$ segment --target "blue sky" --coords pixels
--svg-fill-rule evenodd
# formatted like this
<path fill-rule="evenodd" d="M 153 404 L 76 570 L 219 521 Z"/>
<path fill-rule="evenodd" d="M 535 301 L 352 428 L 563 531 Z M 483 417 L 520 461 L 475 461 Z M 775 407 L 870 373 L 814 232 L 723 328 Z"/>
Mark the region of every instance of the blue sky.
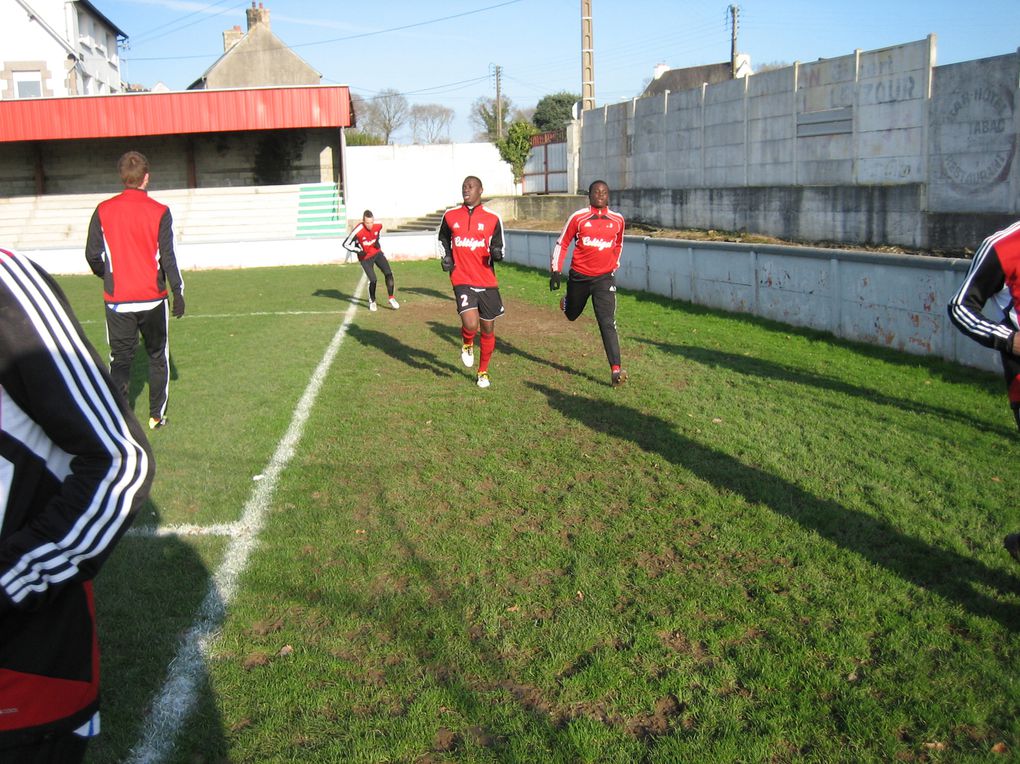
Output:
<path fill-rule="evenodd" d="M 545 94 L 564 90 L 580 92 L 580 0 L 447 0 L 437 3 L 384 0 L 354 5 L 330 0 L 262 0 L 271 13 L 272 31 L 322 74 L 324 84 L 346 84 L 366 99 L 388 87 L 404 92 L 411 103 L 441 103 L 456 110 L 451 139 L 470 140 L 473 133 L 467 115 L 476 97 L 495 95 L 493 65 L 502 67 L 503 94 L 518 107 L 532 107 Z M 1012 53 L 1020 47 L 1020 0 L 859 0 L 835 3 L 812 0 L 745 0 L 739 3 L 738 48 L 751 56 L 752 66 L 773 62 L 808 61 L 894 45 L 937 35 L 937 64 Z M 680 67 L 727 61 L 731 47 L 726 2 L 682 2 L 678 0 L 593 0 L 596 96 L 598 106 L 637 96 L 658 62 Z M 149 86 L 160 80 L 173 89 L 186 89 L 222 52 L 222 31 L 238 24 L 244 29 L 247 0 L 92 0 L 95 5 L 130 37 L 125 57 L 125 80 Z"/>

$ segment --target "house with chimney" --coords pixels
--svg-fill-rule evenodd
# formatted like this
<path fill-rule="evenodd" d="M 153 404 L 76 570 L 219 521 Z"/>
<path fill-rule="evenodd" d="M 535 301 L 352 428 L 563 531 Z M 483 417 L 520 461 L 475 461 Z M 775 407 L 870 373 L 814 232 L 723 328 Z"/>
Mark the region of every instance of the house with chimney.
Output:
<path fill-rule="evenodd" d="M 252 2 L 251 7 L 247 9 L 247 31 L 243 33 L 239 25 L 223 33 L 224 52 L 188 89 L 218 89 L 269 86 L 318 85 L 321 81 L 321 74 L 295 53 L 271 31 L 270 10 L 261 3 Z"/>

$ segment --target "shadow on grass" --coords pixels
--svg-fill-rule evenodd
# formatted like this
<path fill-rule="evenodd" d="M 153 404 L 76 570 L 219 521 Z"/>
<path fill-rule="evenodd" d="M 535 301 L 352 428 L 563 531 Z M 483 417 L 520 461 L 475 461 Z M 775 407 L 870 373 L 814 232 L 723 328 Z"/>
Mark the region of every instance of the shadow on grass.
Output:
<path fill-rule="evenodd" d="M 426 287 L 409 287 L 405 288 L 401 288 L 399 291 L 437 299 L 447 301 L 453 301 L 454 299 L 452 295 L 447 293 L 441 292 L 437 290 Z"/>
<path fill-rule="evenodd" d="M 431 352 L 407 345 L 390 335 L 373 330 L 366 329 L 355 324 L 351 324 L 346 331 L 348 335 L 365 346 L 375 348 L 413 368 L 431 372 L 437 376 L 451 376 L 459 371 L 456 367 L 440 359 Z"/>
<path fill-rule="evenodd" d="M 355 298 L 353 294 L 348 294 L 336 289 L 316 289 L 311 296 L 323 297 L 344 302 L 354 303 L 367 306 L 369 301 L 367 296 L 363 298 Z"/>
<path fill-rule="evenodd" d="M 762 504 L 826 539 L 913 584 L 958 604 L 973 614 L 993 619 L 1012 630 L 1020 629 L 1020 608 L 976 591 L 976 586 L 984 586 L 1002 592 L 1014 592 L 1020 584 L 1015 577 L 990 568 L 977 561 L 908 536 L 886 521 L 811 494 L 797 486 L 676 433 L 669 421 L 624 405 L 567 394 L 536 383 L 526 382 L 527 386 L 544 395 L 554 409 L 598 432 L 630 441 L 646 452 L 653 453 L 689 470 L 709 483 L 741 495 L 751 504 Z"/>
<path fill-rule="evenodd" d="M 179 650 L 181 635 L 190 628 L 209 589 L 210 573 L 194 548 L 175 536 L 159 536 L 152 533 L 159 521 L 158 509 L 150 500 L 141 510 L 133 528 L 121 539 L 95 581 L 97 620 L 101 650 L 102 735 L 90 743 L 86 759 L 89 764 L 124 761 L 138 743 L 155 698 L 167 680 L 168 667 Z M 208 761 L 226 761 L 227 747 L 212 688 L 204 671 L 197 679 L 197 695 L 188 726 L 195 745 L 209 756 Z M 201 721 L 195 722 L 195 709 L 201 712 Z M 178 751 L 185 741 L 177 740 Z"/>
<path fill-rule="evenodd" d="M 1014 436 L 1016 430 L 983 423 L 959 412 L 903 398 L 885 395 L 876 391 L 772 361 L 689 345 L 682 345 L 662 342 L 646 338 L 632 337 L 636 341 L 659 349 L 664 352 L 683 357 L 710 367 L 724 368 L 757 378 L 768 378 L 792 382 L 864 399 L 870 402 L 928 416 L 936 416 L 946 420 L 952 420 L 976 429 L 1009 438 Z"/>
<path fill-rule="evenodd" d="M 895 365 L 925 368 L 931 374 L 951 383 L 984 383 L 996 387 L 994 383 L 1000 376 L 994 373 L 968 367 L 945 360 L 933 355 L 918 355 L 894 348 L 866 342 L 862 340 L 853 340 L 839 337 L 827 330 L 801 327 L 748 313 L 732 312 L 645 292 L 627 289 L 625 294 L 637 301 L 654 304 L 671 311 L 680 311 L 693 317 L 706 316 L 743 322 L 770 332 L 824 342 L 882 362 Z"/>
<path fill-rule="evenodd" d="M 517 356 L 536 364 L 545 366 L 560 372 L 586 379 L 597 384 L 606 384 L 608 379 L 600 379 L 590 374 L 579 371 L 571 367 L 534 354 L 521 349 L 514 343 L 502 336 L 497 328 L 497 343 L 495 352 L 504 354 L 508 356 Z M 459 347 L 462 342 L 459 326 L 433 321 L 426 322 L 432 332 L 448 343 Z"/>

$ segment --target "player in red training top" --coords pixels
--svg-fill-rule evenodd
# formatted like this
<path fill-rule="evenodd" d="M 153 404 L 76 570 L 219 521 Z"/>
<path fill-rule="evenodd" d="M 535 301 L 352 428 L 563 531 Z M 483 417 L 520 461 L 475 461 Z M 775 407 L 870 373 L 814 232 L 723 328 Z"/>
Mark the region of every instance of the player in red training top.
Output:
<path fill-rule="evenodd" d="M 617 290 L 615 272 L 620 263 L 625 223 L 623 216 L 609 209 L 609 187 L 604 181 L 598 180 L 590 184 L 588 194 L 590 206 L 573 213 L 567 222 L 552 252 L 550 274 L 550 290 L 559 290 L 566 254 L 573 243 L 574 248 L 568 276 L 566 294 L 560 301 L 560 307 L 570 321 L 576 320 L 583 311 L 590 296 L 608 360 L 611 367 L 611 384 L 615 387 L 627 381 L 627 371 L 622 369 L 619 343 L 615 319 Z"/>
<path fill-rule="evenodd" d="M 374 270 L 374 266 L 378 267 L 384 275 L 388 296 L 388 302 L 393 309 L 399 309 L 399 304 L 394 295 L 394 280 L 389 263 L 380 246 L 379 237 L 383 226 L 374 222 L 374 216 L 371 210 L 365 210 L 361 222 L 356 225 L 342 244 L 346 250 L 356 254 L 369 280 L 369 310 L 377 311 L 376 298 L 377 279 Z"/>
<path fill-rule="evenodd" d="M 446 212 L 438 230 L 438 238 L 444 252 L 441 268 L 449 273 L 462 323 L 461 333 L 463 340 L 461 359 L 465 366 L 470 367 L 474 364 L 474 338 L 480 329 L 480 358 L 476 384 L 483 389 L 489 387 L 488 367 L 495 345 L 494 320 L 504 313 L 493 263 L 502 259 L 504 242 L 501 217 L 480 204 L 483 185 L 476 176 L 468 176 L 463 180 L 462 189 L 463 204 Z"/>

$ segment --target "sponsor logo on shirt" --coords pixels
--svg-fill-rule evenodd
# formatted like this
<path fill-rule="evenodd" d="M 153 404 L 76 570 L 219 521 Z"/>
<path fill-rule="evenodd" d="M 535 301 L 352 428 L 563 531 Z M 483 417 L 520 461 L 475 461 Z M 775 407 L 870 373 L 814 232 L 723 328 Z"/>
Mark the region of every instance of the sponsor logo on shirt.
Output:
<path fill-rule="evenodd" d="M 484 231 L 485 229 L 485 227 L 484 223 L 478 223 L 477 225 L 478 231 Z"/>
<path fill-rule="evenodd" d="M 455 222 L 453 225 L 453 229 L 459 229 L 460 227 L 458 222 Z"/>
<path fill-rule="evenodd" d="M 480 248 L 486 248 L 487 245 L 484 239 L 478 238 L 471 238 L 458 236 L 454 238 L 454 244 L 458 247 L 468 249 L 473 251 Z"/>
<path fill-rule="evenodd" d="M 585 236 L 581 238 L 581 242 L 584 246 L 600 250 L 606 250 L 612 248 L 615 243 L 611 240 L 607 240 Z"/>

